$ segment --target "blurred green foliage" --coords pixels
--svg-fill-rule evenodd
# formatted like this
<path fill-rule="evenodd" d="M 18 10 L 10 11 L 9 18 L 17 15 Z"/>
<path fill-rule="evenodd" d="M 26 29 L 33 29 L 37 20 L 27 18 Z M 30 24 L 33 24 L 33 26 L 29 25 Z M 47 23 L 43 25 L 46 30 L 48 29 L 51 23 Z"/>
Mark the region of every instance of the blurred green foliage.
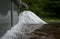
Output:
<path fill-rule="evenodd" d="M 49 18 L 60 18 L 60 14 L 59 16 L 60 10 L 60 0 L 21 0 L 24 2 L 28 4 L 29 8 L 29 10 L 33 11 L 34 12 L 40 17 L 43 17 L 46 18 L 44 17 Z"/>

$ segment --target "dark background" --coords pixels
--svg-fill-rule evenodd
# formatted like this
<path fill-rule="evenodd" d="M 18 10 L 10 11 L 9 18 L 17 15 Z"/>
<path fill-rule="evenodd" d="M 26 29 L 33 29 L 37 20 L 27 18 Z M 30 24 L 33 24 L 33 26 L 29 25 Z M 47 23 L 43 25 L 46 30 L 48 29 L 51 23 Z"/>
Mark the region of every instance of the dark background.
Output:
<path fill-rule="evenodd" d="M 33 11 L 34 13 L 35 11 L 35 15 L 36 14 L 43 19 L 50 22 L 51 21 L 56 22 L 54 21 L 58 22 L 56 21 L 60 22 L 60 13 L 59 15 L 60 11 L 60 0 L 21 0 L 24 2 L 28 4 L 29 8 L 29 10 Z"/>

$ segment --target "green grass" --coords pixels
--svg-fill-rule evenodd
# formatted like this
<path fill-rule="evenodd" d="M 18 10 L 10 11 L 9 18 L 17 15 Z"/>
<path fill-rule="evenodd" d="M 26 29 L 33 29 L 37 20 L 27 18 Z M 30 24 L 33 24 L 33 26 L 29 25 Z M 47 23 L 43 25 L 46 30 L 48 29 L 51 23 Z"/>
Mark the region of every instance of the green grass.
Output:
<path fill-rule="evenodd" d="M 44 21 L 49 22 L 60 22 L 60 19 L 54 18 L 42 18 Z"/>

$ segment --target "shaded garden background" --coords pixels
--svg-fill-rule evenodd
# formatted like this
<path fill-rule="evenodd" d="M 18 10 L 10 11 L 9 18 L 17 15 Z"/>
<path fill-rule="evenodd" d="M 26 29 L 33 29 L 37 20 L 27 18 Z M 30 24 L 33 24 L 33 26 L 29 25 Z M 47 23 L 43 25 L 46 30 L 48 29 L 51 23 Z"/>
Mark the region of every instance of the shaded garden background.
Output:
<path fill-rule="evenodd" d="M 29 8 L 29 10 L 33 11 L 34 13 L 35 11 L 35 15 L 36 14 L 41 18 L 48 22 L 48 21 L 51 22 L 60 22 L 60 13 L 59 15 L 60 11 L 60 0 L 21 0 L 24 2 L 28 4 Z"/>

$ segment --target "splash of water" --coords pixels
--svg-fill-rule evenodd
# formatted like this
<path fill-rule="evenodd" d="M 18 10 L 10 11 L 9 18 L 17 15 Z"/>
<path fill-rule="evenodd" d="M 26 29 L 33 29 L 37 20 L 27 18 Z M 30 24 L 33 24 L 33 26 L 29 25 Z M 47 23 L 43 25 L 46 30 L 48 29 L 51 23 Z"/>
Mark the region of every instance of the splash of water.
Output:
<path fill-rule="evenodd" d="M 30 33 L 42 26 L 42 25 L 47 24 L 46 22 L 41 19 L 36 15 L 32 12 L 30 11 L 24 11 L 22 12 L 21 12 L 19 16 L 19 20 L 17 24 L 10 29 L 10 30 L 5 33 L 7 34 L 3 34 L 5 35 L 0 38 L 1 39 L 28 39 L 32 36 L 31 35 Z"/>
<path fill-rule="evenodd" d="M 25 11 L 21 12 L 21 14 L 19 16 L 19 23 L 26 24 L 46 24 L 46 22 L 44 21 L 35 14 L 33 12 L 29 11 Z"/>

